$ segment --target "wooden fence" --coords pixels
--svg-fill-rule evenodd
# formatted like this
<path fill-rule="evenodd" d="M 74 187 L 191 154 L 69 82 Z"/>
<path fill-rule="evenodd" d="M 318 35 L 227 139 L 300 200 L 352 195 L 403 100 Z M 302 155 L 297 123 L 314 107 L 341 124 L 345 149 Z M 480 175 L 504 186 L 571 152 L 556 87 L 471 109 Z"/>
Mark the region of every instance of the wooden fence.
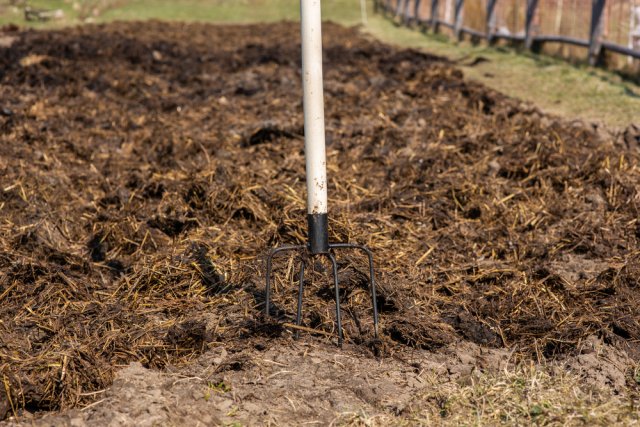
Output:
<path fill-rule="evenodd" d="M 635 0 L 627 0 L 629 19 L 627 24 L 621 21 L 614 25 L 628 25 L 629 44 L 625 46 L 608 40 L 602 35 L 609 30 L 609 17 L 612 3 L 620 0 L 580 0 L 583 7 L 578 10 L 582 12 L 581 21 L 588 21 L 584 26 L 588 33 L 582 38 L 564 34 L 541 34 L 539 30 L 550 26 L 540 25 L 540 0 L 525 0 L 521 1 L 507 0 L 467 0 L 467 3 L 473 3 L 472 17 L 475 22 L 474 27 L 464 24 L 465 0 L 374 0 L 376 11 L 399 18 L 401 23 L 408 25 L 416 25 L 438 32 L 441 27 L 449 28 L 456 39 L 460 39 L 466 34 L 475 39 L 483 39 L 492 44 L 499 40 L 505 40 L 512 43 L 519 44 L 533 51 L 540 51 L 546 43 L 556 43 L 586 48 L 588 62 L 592 65 L 602 65 L 607 52 L 627 56 L 629 60 L 640 59 L 640 6 L 635 6 Z M 508 1 L 510 8 L 523 17 L 522 27 L 517 31 L 510 30 L 505 26 L 497 25 L 496 18 L 498 7 Z M 479 16 L 483 20 L 480 30 L 477 24 Z M 543 5 L 549 7 L 551 0 L 543 1 Z M 521 2 L 521 10 L 516 10 Z"/>

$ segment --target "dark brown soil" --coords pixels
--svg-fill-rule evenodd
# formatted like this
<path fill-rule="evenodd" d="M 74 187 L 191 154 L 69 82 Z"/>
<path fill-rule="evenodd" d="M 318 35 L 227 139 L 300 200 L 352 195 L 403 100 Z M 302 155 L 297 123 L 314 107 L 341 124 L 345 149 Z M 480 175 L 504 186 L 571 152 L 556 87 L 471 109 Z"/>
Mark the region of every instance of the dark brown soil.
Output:
<path fill-rule="evenodd" d="M 5 29 L 0 54 L 0 364 L 4 386 L 0 388 L 0 420 L 15 413 L 63 409 L 93 402 L 112 381 L 117 368 L 135 361 L 152 370 L 186 364 L 212 349 L 274 351 L 292 336 L 283 323 L 292 321 L 295 308 L 294 259 L 278 258 L 274 321 L 264 322 L 264 255 L 273 245 L 304 242 L 306 222 L 298 26 L 293 23 L 245 26 L 153 23 L 112 24 L 42 32 Z M 446 60 L 411 50 L 401 50 L 361 37 L 355 29 L 325 25 L 325 75 L 331 239 L 369 244 L 374 252 L 380 289 L 382 343 L 372 343 L 371 311 L 366 284 L 366 260 L 355 253 L 338 253 L 346 339 L 366 359 L 421 350 L 437 351 L 460 341 L 513 351 L 516 358 L 544 361 L 578 353 L 583 341 L 594 336 L 640 360 L 639 150 L 637 141 L 557 119 L 468 81 Z M 304 326 L 322 332 L 304 340 L 334 340 L 334 309 L 326 266 L 319 262 L 306 285 Z M 227 368 L 242 371 L 242 362 Z"/>

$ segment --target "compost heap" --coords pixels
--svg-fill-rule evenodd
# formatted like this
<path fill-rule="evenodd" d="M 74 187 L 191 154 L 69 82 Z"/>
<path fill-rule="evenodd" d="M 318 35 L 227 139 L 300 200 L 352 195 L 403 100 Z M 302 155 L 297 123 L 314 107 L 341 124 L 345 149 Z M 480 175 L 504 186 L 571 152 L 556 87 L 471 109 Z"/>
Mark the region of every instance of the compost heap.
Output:
<path fill-rule="evenodd" d="M 272 321 L 264 318 L 264 254 L 275 245 L 305 242 L 306 222 L 299 32 L 297 23 L 244 26 L 221 26 L 153 22 L 108 24 L 53 31 L 3 30 L 12 41 L 0 49 L 0 366 L 4 387 L 0 387 L 0 420 L 18 410 L 57 410 L 93 401 L 97 392 L 109 385 L 117 368 L 134 360 L 151 369 L 186 363 L 212 346 L 268 348 L 289 339 L 295 311 L 295 258 L 279 257 Z M 519 358 L 540 361 L 575 352 L 582 340 L 594 335 L 640 359 L 638 184 L 640 180 L 638 138 L 630 134 L 613 135 L 552 117 L 463 78 L 449 61 L 413 50 L 398 49 L 364 37 L 354 29 L 325 25 L 325 74 L 331 240 L 369 244 L 376 257 L 382 341 L 373 343 L 366 257 L 349 251 L 339 254 L 346 342 L 362 348 L 364 357 L 422 349 L 434 350 L 463 339 L 485 347 L 511 348 Z M 335 340 L 333 297 L 327 265 L 319 261 L 308 277 L 303 325 L 321 333 L 302 333 L 306 340 Z"/>

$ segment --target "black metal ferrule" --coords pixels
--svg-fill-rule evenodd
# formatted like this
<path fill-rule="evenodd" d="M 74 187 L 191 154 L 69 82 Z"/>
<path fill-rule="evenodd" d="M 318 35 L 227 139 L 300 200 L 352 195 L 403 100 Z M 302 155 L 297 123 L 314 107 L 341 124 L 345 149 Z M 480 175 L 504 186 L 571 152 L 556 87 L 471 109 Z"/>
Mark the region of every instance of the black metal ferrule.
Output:
<path fill-rule="evenodd" d="M 328 215 L 324 212 L 319 214 L 308 214 L 308 227 L 309 251 L 313 254 L 329 253 L 328 226 Z"/>

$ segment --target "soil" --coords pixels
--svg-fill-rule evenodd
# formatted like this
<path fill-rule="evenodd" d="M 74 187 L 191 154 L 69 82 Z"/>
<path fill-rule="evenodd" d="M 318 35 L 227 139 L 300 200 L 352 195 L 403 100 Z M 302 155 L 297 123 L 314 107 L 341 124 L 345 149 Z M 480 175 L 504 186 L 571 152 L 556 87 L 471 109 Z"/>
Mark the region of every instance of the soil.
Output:
<path fill-rule="evenodd" d="M 499 369 L 505 363 L 563 363 L 584 374 L 586 380 L 621 393 L 636 393 L 630 371 L 640 359 L 638 169 L 640 139 L 633 125 L 619 136 L 586 124 L 558 119 L 469 81 L 447 60 L 413 50 L 399 49 L 361 36 L 357 30 L 325 24 L 325 76 L 331 240 L 365 243 L 374 251 L 382 337 L 374 341 L 364 256 L 347 251 L 337 253 L 346 344 L 342 350 L 335 346 L 335 319 L 328 265 L 319 259 L 307 275 L 302 340 L 293 342 L 290 324 L 295 319 L 297 258 L 277 257 L 272 317 L 264 317 L 264 256 L 272 246 L 304 243 L 306 222 L 299 38 L 297 23 L 241 26 L 147 22 L 85 26 L 55 31 L 2 29 L 0 49 L 0 247 L 0 419 L 11 417 L 44 424 L 181 424 L 197 418 L 203 425 L 230 422 L 291 424 L 306 419 L 329 423 L 340 413 L 403 414 L 420 384 L 420 373 L 425 369 L 453 378 L 477 370 Z"/>
<path fill-rule="evenodd" d="M 428 375 L 438 375 L 459 380 L 469 376 L 475 368 L 499 368 L 501 359 L 508 360 L 505 350 L 483 350 L 472 344 L 451 347 L 438 356 L 424 351 L 413 352 L 407 360 L 392 358 L 382 361 L 373 359 L 348 346 L 338 352 L 332 344 L 307 343 L 285 343 L 262 351 L 243 349 L 236 353 L 229 352 L 223 347 L 214 348 L 181 372 L 159 372 L 146 369 L 137 362 L 118 372 L 112 386 L 100 396 L 100 400 L 92 406 L 58 415 L 48 416 L 35 422 L 42 425 L 205 425 L 254 424 L 290 425 L 308 421 L 314 424 L 344 423 L 355 416 L 366 414 L 367 418 L 385 417 L 392 413 L 410 415 L 419 409 L 420 401 L 415 397 L 429 389 Z"/>

